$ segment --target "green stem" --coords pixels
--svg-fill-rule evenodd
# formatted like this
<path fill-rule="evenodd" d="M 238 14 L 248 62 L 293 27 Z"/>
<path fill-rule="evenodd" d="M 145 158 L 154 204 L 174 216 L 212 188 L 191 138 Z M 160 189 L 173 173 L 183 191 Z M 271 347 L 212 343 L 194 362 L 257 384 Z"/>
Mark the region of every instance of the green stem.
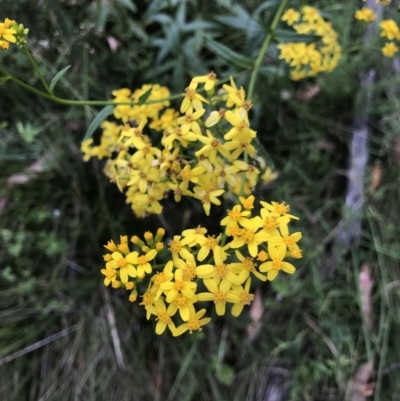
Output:
<path fill-rule="evenodd" d="M 23 48 L 36 73 L 48 93 L 51 93 L 50 88 L 47 84 L 38 66 L 31 53 L 25 44 L 24 46 L 23 44 Z"/>
<path fill-rule="evenodd" d="M 263 59 L 271 41 L 272 37 L 281 17 L 284 10 L 289 0 L 282 0 L 282 1 L 275 15 L 266 37 L 255 62 L 254 69 L 251 76 L 248 93 L 247 100 L 251 100 L 253 94 L 257 76 L 258 75 L 258 71 L 262 63 Z"/>
<path fill-rule="evenodd" d="M 115 106 L 122 105 L 128 105 L 132 106 L 139 105 L 139 102 L 117 102 L 110 100 L 106 101 L 88 100 L 72 100 L 60 98 L 49 93 L 44 92 L 28 84 L 14 76 L 8 72 L 4 69 L 0 67 L 0 71 L 11 80 L 13 81 L 27 90 L 34 93 L 39 96 L 43 97 L 57 103 L 65 105 L 78 106 L 104 106 L 111 105 Z M 154 100 L 144 102 L 145 105 L 155 104 L 182 98 L 185 95 L 181 94 L 177 94 L 165 98 Z M 229 81 L 229 77 L 221 80 L 218 82 L 221 84 Z M 204 92 L 204 88 L 197 91 L 200 92 Z"/>
<path fill-rule="evenodd" d="M 246 179 L 247 171 L 246 171 L 242 173 L 241 183 L 239 196 L 244 196 L 244 192 L 245 184 Z M 248 155 L 245 151 L 244 156 L 244 162 L 247 163 L 248 163 Z"/>

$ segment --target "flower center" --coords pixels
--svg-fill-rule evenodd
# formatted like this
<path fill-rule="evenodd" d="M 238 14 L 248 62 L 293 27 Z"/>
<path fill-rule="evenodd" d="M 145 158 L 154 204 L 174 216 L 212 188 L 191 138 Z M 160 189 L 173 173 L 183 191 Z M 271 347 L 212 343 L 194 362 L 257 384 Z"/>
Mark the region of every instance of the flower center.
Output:
<path fill-rule="evenodd" d="M 121 268 L 122 268 L 126 267 L 128 263 L 125 259 L 126 258 L 122 258 L 117 261 L 117 265 Z"/>
<path fill-rule="evenodd" d="M 192 333 L 194 331 L 201 330 L 201 325 L 199 320 L 194 318 L 195 319 L 189 319 L 188 323 L 187 321 L 187 326 L 190 333 Z"/>
<path fill-rule="evenodd" d="M 192 281 L 195 277 L 196 276 L 195 271 L 195 266 L 190 264 L 187 264 L 185 268 L 182 271 L 183 280 L 188 281 Z"/>
<path fill-rule="evenodd" d="M 147 260 L 145 255 L 142 255 L 138 257 L 138 263 L 139 265 L 143 265 L 147 263 Z"/>
<path fill-rule="evenodd" d="M 177 240 L 172 240 L 170 243 L 170 245 L 169 250 L 173 253 L 178 253 L 180 251 L 182 247 L 179 241 Z"/>
<path fill-rule="evenodd" d="M 208 236 L 204 245 L 206 247 L 210 249 L 212 249 L 218 245 L 218 241 L 213 237 Z"/>
<path fill-rule="evenodd" d="M 215 265 L 215 272 L 218 277 L 221 278 L 225 277 L 226 274 L 228 269 L 227 266 L 228 265 L 222 264 L 217 264 L 219 265 Z"/>
<path fill-rule="evenodd" d="M 178 291 L 182 289 L 184 285 L 184 281 L 180 280 L 176 280 L 175 283 L 175 287 Z"/>
<path fill-rule="evenodd" d="M 250 304 L 254 298 L 254 295 L 246 292 L 242 292 L 240 295 L 240 303 L 244 305 L 250 305 Z"/>
<path fill-rule="evenodd" d="M 161 312 L 157 314 L 157 319 L 166 324 L 169 324 L 171 321 L 171 319 L 168 313 L 166 312 Z"/>
<path fill-rule="evenodd" d="M 282 266 L 283 266 L 283 262 L 280 260 L 275 260 L 272 262 L 275 269 L 277 270 L 281 270 Z"/>
<path fill-rule="evenodd" d="M 288 236 L 283 238 L 283 242 L 284 242 L 286 246 L 290 247 L 294 245 L 295 244 L 295 240 L 292 236 Z"/>
<path fill-rule="evenodd" d="M 242 235 L 243 235 L 244 239 L 245 239 L 246 243 L 250 243 L 254 241 L 254 232 L 251 230 L 245 229 Z"/>
<path fill-rule="evenodd" d="M 188 303 L 188 298 L 181 294 L 177 294 L 179 295 L 175 298 L 174 303 L 175 303 L 177 307 L 182 307 L 187 305 Z"/>
<path fill-rule="evenodd" d="M 251 272 L 252 270 L 253 272 L 255 268 L 254 265 L 253 261 L 249 258 L 244 258 L 246 259 L 242 262 L 244 266 L 247 270 Z"/>
<path fill-rule="evenodd" d="M 226 302 L 226 295 L 225 293 L 221 291 L 217 291 L 214 295 L 214 303 L 222 303 Z"/>

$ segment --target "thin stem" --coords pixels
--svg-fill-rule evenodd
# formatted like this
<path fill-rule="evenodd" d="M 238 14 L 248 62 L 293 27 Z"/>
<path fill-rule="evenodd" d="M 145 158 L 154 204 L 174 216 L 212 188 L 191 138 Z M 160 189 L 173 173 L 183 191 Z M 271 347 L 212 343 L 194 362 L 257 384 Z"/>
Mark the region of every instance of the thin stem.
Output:
<path fill-rule="evenodd" d="M 122 105 L 128 105 L 132 106 L 139 105 L 139 102 L 116 102 L 111 100 L 107 101 L 87 100 L 72 100 L 60 98 L 49 93 L 44 92 L 28 84 L 9 73 L 4 69 L 0 67 L 0 72 L 7 76 L 12 80 L 19 85 L 32 92 L 40 96 L 59 104 L 75 106 L 104 106 L 111 105 L 115 106 Z M 154 100 L 146 101 L 144 104 L 146 105 L 155 104 L 182 98 L 185 95 L 181 94 L 176 94 L 165 98 Z M 221 84 L 228 81 L 230 77 L 220 80 L 219 83 Z M 197 92 L 205 92 L 204 87 Z"/>
<path fill-rule="evenodd" d="M 32 56 L 31 52 L 29 50 L 26 45 L 23 45 L 23 48 L 36 73 L 48 93 L 51 93 L 50 87 L 47 84 L 36 62 Z"/>
<path fill-rule="evenodd" d="M 242 173 L 241 184 L 240 189 L 239 196 L 244 196 L 244 192 L 245 184 L 246 179 L 247 171 L 246 171 Z M 245 151 L 244 156 L 244 162 L 247 163 L 248 163 L 248 155 Z"/>
<path fill-rule="evenodd" d="M 271 41 L 272 37 L 280 19 L 283 12 L 289 0 L 282 0 L 282 1 L 275 15 L 266 37 L 255 62 L 254 69 L 251 76 L 248 93 L 247 98 L 249 101 L 252 98 L 256 81 L 257 75 L 258 75 L 258 71 L 261 65 L 266 52 Z"/>

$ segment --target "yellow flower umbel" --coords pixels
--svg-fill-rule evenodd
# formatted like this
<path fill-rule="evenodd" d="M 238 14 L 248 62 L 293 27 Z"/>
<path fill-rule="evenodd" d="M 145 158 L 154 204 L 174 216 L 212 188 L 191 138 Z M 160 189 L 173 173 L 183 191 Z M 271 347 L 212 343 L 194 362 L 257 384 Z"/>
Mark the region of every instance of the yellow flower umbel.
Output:
<path fill-rule="evenodd" d="M 292 80 L 296 81 L 308 77 L 312 77 L 322 72 L 330 72 L 337 66 L 341 55 L 341 48 L 337 40 L 338 34 L 333 28 L 330 22 L 325 21 L 316 8 L 306 6 L 301 9 L 301 14 L 294 11 L 289 10 L 283 15 L 282 20 L 293 26 L 294 30 L 300 34 L 311 34 L 321 36 L 321 40 L 319 42 L 307 44 L 303 42 L 292 42 L 279 44 L 278 48 L 280 52 L 279 58 L 284 60 L 291 68 L 290 72 Z"/>
<path fill-rule="evenodd" d="M 174 336 L 199 330 L 212 319 L 205 316 L 207 308 L 197 308 L 199 302 L 214 302 L 216 314 L 222 317 L 228 310 L 235 317 L 241 314 L 245 306 L 250 305 L 254 298 L 251 289 L 252 280 L 263 282 L 275 280 L 280 271 L 292 274 L 297 270 L 290 261 L 302 258 L 302 252 L 298 244 L 302 236 L 301 232 L 290 233 L 289 226 L 297 217 L 291 214 L 289 205 L 282 202 L 261 202 L 261 206 L 255 204 L 254 194 L 247 197 L 240 197 L 239 202 L 230 209 L 220 223 L 225 232 L 216 236 L 208 235 L 204 226 L 185 230 L 180 235 L 176 235 L 169 243 L 169 248 L 160 245 L 166 230 L 160 228 L 155 235 L 149 231 L 144 232 L 144 241 L 136 235 L 130 238 L 135 250 L 131 251 L 127 236 L 121 236 L 119 245 L 110 240 L 105 247 L 109 252 L 103 256 L 107 268 L 101 270 L 105 285 L 117 289 L 125 288 L 129 294 L 129 301 L 135 302 L 139 296 L 142 300 L 139 305 L 144 306 L 148 320 L 154 315 L 157 322 L 156 333 L 161 334 L 168 328 Z M 199 287 L 205 287 L 208 291 L 197 293 Z M 159 264 L 155 262 L 156 255 L 164 261 Z"/>

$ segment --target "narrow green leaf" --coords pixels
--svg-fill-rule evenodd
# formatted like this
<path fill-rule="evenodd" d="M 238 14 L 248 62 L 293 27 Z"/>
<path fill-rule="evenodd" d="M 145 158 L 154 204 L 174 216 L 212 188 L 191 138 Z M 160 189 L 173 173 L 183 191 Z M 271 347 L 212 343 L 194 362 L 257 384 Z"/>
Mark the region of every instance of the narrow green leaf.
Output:
<path fill-rule="evenodd" d="M 151 88 L 149 89 L 139 97 L 138 102 L 139 105 L 141 105 L 145 104 L 147 100 L 151 94 L 153 87 L 149 87 Z"/>
<path fill-rule="evenodd" d="M 54 89 L 55 87 L 58 82 L 61 78 L 71 66 L 71 64 L 60 71 L 55 75 L 51 81 L 50 86 L 50 91 L 53 95 Z"/>
<path fill-rule="evenodd" d="M 111 114 L 114 108 L 114 106 L 112 105 L 108 105 L 101 110 L 94 119 L 90 125 L 83 139 L 83 141 L 84 141 L 90 138 L 101 123 L 103 121 Z"/>
<path fill-rule="evenodd" d="M 10 77 L 8 76 L 4 77 L 1 77 L 0 80 L 0 84 L 2 84 L 10 79 Z"/>
<path fill-rule="evenodd" d="M 209 39 L 206 43 L 210 51 L 214 52 L 214 53 L 227 61 L 237 65 L 237 66 L 246 68 L 250 68 L 254 66 L 254 62 L 246 57 L 239 54 L 225 46 L 219 43 Z"/>
<path fill-rule="evenodd" d="M 274 39 L 280 43 L 297 42 L 313 43 L 321 39 L 321 37 L 317 35 L 305 34 L 300 34 L 293 30 L 280 29 L 276 29 L 274 33 Z"/>

